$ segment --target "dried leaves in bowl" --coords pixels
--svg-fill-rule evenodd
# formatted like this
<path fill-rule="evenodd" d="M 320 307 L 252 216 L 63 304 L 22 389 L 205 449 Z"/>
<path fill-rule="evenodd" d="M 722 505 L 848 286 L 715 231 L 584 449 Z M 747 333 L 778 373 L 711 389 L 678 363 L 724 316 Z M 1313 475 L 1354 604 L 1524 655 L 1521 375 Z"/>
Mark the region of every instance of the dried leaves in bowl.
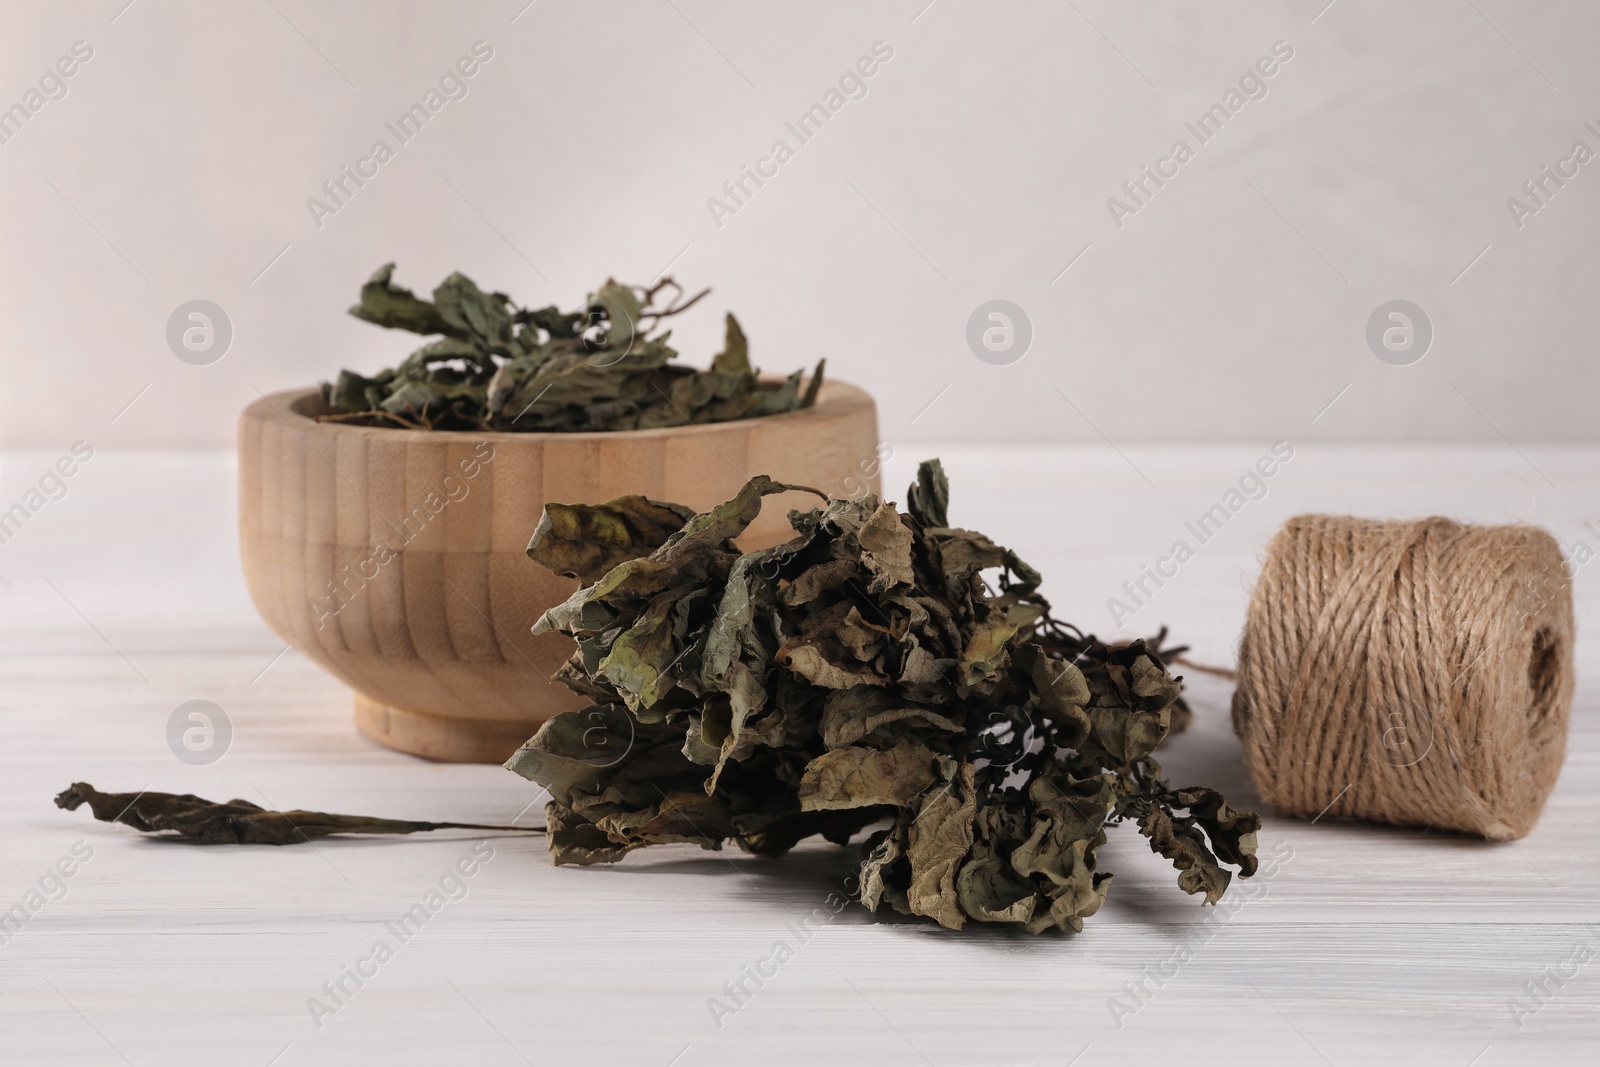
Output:
<path fill-rule="evenodd" d="M 1179 887 L 1215 903 L 1237 873 L 1254 873 L 1258 816 L 1234 810 L 1211 788 L 1172 788 L 1151 756 L 1181 707 L 1180 686 L 1153 642 L 1107 645 L 1050 618 L 1036 570 L 980 533 L 949 526 L 946 476 L 936 461 L 922 465 L 905 513 L 875 498 L 826 500 L 789 516 L 796 537 L 774 548 L 742 554 L 733 541 L 759 513 L 763 497 L 797 487 L 755 477 L 732 500 L 706 513 L 630 496 L 600 506 L 550 505 L 528 549 L 533 560 L 586 583 L 534 627 L 571 635 L 579 647 L 562 677 L 594 705 L 553 718 L 507 764 L 549 790 L 549 846 L 555 863 L 609 863 L 642 846 L 679 841 L 777 856 L 812 834 L 843 844 L 871 824 L 889 822 L 864 844 L 861 901 L 960 928 L 971 921 L 1073 931 L 1104 902 L 1112 876 L 1098 865 L 1109 827 L 1128 820 L 1177 868 Z"/>
<path fill-rule="evenodd" d="M 726 315 L 725 346 L 706 371 L 670 363 L 678 353 L 668 345 L 670 331 L 657 333 L 661 321 L 690 309 L 708 290 L 690 298 L 668 277 L 649 287 L 624 286 L 609 280 L 575 310 L 517 308 L 506 294 L 483 291 L 468 277 L 452 272 L 426 301 L 392 283 L 393 263 L 382 266 L 367 282 L 350 314 L 377 325 L 437 337 L 395 366 L 369 378 L 346 369 L 323 387 L 324 420 L 419 429 L 535 432 L 618 431 L 708 423 L 778 414 L 811 406 L 823 380 L 823 360 L 806 383 L 799 369 L 780 382 L 762 380 L 749 361 L 748 343 L 734 315 Z"/>

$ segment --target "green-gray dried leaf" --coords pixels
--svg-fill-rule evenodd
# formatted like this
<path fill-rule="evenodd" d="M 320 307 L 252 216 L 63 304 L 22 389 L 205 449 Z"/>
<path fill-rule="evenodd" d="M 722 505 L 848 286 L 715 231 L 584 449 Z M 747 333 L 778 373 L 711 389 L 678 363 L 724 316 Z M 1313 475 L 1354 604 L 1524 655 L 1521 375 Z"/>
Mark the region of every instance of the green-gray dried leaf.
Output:
<path fill-rule="evenodd" d="M 97 821 L 120 823 L 149 834 L 169 832 L 198 844 L 256 844 L 289 845 L 337 834 L 387 835 L 406 834 L 449 828 L 530 832 L 528 828 L 461 823 L 396 820 L 297 810 L 272 811 L 238 798 L 221 804 L 189 794 L 180 795 L 149 791 L 137 793 L 102 793 L 87 783 L 76 782 L 55 797 L 56 806 L 71 811 L 87 803 Z"/>
<path fill-rule="evenodd" d="M 599 505 L 548 503 L 526 551 L 531 558 L 556 574 L 576 577 L 590 584 L 623 562 L 650 554 L 694 516 L 693 510 L 680 505 L 661 503 L 633 494 Z"/>
<path fill-rule="evenodd" d="M 834 749 L 809 762 L 801 781 L 798 796 L 803 811 L 887 805 L 903 807 L 939 781 L 939 757 L 935 752 L 910 739 L 902 739 L 891 748 L 882 750 L 854 745 Z"/>

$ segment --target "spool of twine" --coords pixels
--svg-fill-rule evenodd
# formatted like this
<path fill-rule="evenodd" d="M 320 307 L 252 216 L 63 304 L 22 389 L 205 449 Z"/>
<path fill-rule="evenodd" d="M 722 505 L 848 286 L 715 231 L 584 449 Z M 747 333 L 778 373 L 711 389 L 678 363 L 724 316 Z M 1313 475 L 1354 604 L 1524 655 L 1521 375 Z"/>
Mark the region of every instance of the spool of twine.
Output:
<path fill-rule="evenodd" d="M 1535 823 L 1562 765 L 1574 688 L 1571 586 L 1558 544 L 1546 531 L 1527 526 L 1472 526 L 1437 517 L 1414 521 L 1371 521 L 1342 516 L 1304 515 L 1289 519 L 1271 542 L 1251 603 L 1240 649 L 1232 721 L 1259 792 L 1280 814 L 1364 820 L 1465 831 L 1498 841 L 1523 837 Z"/>

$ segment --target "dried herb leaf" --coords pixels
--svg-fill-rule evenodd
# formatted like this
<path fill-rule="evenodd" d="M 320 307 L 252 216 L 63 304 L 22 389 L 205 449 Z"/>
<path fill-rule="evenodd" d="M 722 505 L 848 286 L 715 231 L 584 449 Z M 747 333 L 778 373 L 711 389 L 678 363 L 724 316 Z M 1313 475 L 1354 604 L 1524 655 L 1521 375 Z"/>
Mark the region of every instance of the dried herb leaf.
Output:
<path fill-rule="evenodd" d="M 852 745 L 834 749 L 817 757 L 807 765 L 797 794 L 803 811 L 880 805 L 905 806 L 939 781 L 939 758 L 936 753 L 910 738 L 901 738 L 892 748 L 882 749 Z"/>
<path fill-rule="evenodd" d="M 680 505 L 659 503 L 640 496 L 626 496 L 601 505 L 573 505 L 549 503 L 527 549 L 528 556 L 557 574 L 576 577 L 590 584 L 623 562 L 651 553 L 695 515 L 693 511 Z"/>
<path fill-rule="evenodd" d="M 442 829 L 500 830 L 529 832 L 530 828 L 450 822 L 407 821 L 296 810 L 272 811 L 240 799 L 217 803 L 189 794 L 180 795 L 147 791 L 139 793 L 101 793 L 88 783 L 77 782 L 56 796 L 56 806 L 71 811 L 87 802 L 97 821 L 118 822 L 145 833 L 173 832 L 187 840 L 203 844 L 257 844 L 288 845 L 337 834 L 405 834 Z"/>
<path fill-rule="evenodd" d="M 945 758 L 939 762 L 943 787 L 921 799 L 916 815 L 907 827 L 907 856 L 910 866 L 910 883 L 907 889 L 907 903 L 911 913 L 932 918 L 948 928 L 961 929 L 967 917 L 960 906 L 955 884 L 957 869 L 969 853 L 974 840 L 973 823 L 976 812 L 976 802 L 973 789 L 973 764 Z"/>

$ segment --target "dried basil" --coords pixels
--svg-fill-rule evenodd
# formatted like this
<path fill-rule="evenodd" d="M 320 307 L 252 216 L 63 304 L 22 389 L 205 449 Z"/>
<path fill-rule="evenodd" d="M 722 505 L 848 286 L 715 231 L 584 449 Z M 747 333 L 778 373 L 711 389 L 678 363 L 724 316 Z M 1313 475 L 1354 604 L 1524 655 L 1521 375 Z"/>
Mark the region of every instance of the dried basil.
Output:
<path fill-rule="evenodd" d="M 587 583 L 539 619 L 533 632 L 560 631 L 579 644 L 562 676 L 594 706 L 552 718 L 506 765 L 548 789 L 549 846 L 554 863 L 610 863 L 645 845 L 682 841 L 776 856 L 812 834 L 842 844 L 873 824 L 888 822 L 865 842 L 860 899 L 959 929 L 970 920 L 1076 932 L 1104 901 L 1112 875 L 1098 865 L 1109 827 L 1129 820 L 1179 872 L 1178 886 L 1214 904 L 1237 873 L 1254 874 L 1258 815 L 1232 810 L 1213 789 L 1170 787 L 1150 754 L 1188 715 L 1161 640 L 1108 645 L 1050 617 L 1036 570 L 982 534 L 948 526 L 948 482 L 937 460 L 922 465 L 904 513 L 872 496 L 789 513 L 796 537 L 774 548 L 742 553 L 734 542 L 770 494 L 796 488 L 757 476 L 733 500 L 671 528 L 687 509 L 630 496 L 601 505 L 551 505 L 528 547 L 532 559 Z"/>
<path fill-rule="evenodd" d="M 221 804 L 190 794 L 173 794 L 150 791 L 135 793 L 103 793 L 84 782 L 76 782 L 55 797 L 57 807 L 72 811 L 87 803 L 96 820 L 126 825 L 145 833 L 171 833 L 197 844 L 256 844 L 289 845 L 337 834 L 386 835 L 449 829 L 498 830 L 531 832 L 538 829 L 450 822 L 429 822 L 386 819 L 297 810 L 272 811 L 238 798 Z"/>
<path fill-rule="evenodd" d="M 667 344 L 671 331 L 656 333 L 660 321 L 688 310 L 710 290 L 688 297 L 670 277 L 645 288 L 605 282 L 579 310 L 517 308 L 505 293 L 485 292 L 464 275 L 454 272 L 433 291 L 431 303 L 392 283 L 393 262 L 371 275 L 350 314 L 377 325 L 437 337 L 396 366 L 369 377 L 347 370 L 322 387 L 323 420 L 418 429 L 530 432 L 620 431 L 698 424 L 779 414 L 811 406 L 821 386 L 825 361 L 820 361 L 804 389 L 802 370 L 779 382 L 763 381 L 749 359 L 748 342 L 735 317 L 727 314 L 725 346 L 706 371 L 670 363 L 678 353 Z"/>

